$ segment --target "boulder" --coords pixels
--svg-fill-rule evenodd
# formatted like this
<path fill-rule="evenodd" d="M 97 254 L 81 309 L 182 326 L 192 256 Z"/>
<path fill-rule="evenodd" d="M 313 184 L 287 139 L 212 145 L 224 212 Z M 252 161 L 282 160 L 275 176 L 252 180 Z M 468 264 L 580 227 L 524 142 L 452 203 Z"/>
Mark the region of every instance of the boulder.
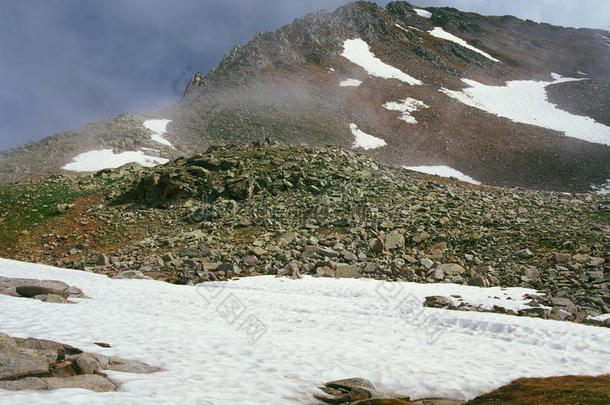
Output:
<path fill-rule="evenodd" d="M 382 253 L 385 249 L 385 245 L 383 241 L 382 240 L 378 238 L 373 238 L 369 243 L 369 248 L 371 252 L 378 254 Z"/>
<path fill-rule="evenodd" d="M 362 272 L 360 268 L 354 265 L 342 264 L 337 264 L 335 272 L 335 276 L 339 278 L 362 278 Z"/>
<path fill-rule="evenodd" d="M 115 279 L 150 279 L 150 277 L 145 276 L 141 271 L 137 270 L 128 270 L 120 272 L 114 276 L 112 277 Z"/>
<path fill-rule="evenodd" d="M 466 269 L 460 265 L 456 263 L 448 263 L 446 264 L 441 264 L 440 269 L 447 275 L 452 276 L 456 275 L 460 275 L 466 272 Z"/>
<path fill-rule="evenodd" d="M 489 287 L 489 282 L 485 277 L 480 274 L 477 273 L 468 279 L 468 285 L 472 286 L 485 287 Z"/>
<path fill-rule="evenodd" d="M 48 390 L 72 388 L 78 388 L 98 392 L 105 392 L 116 391 L 120 387 L 118 383 L 113 381 L 107 377 L 97 374 L 85 374 L 73 376 L 66 378 L 53 377 L 41 378 L 30 377 L 21 379 L 14 381 L 0 381 L 0 389 L 11 390 Z"/>
<path fill-rule="evenodd" d="M 454 306 L 452 300 L 446 297 L 442 296 L 427 296 L 429 297 L 425 297 L 424 307 L 441 308 L 453 308 Z"/>
<path fill-rule="evenodd" d="M 391 250 L 399 249 L 404 247 L 405 243 L 405 239 L 403 235 L 397 231 L 394 231 L 387 234 L 385 240 L 385 244 L 388 249 Z"/>

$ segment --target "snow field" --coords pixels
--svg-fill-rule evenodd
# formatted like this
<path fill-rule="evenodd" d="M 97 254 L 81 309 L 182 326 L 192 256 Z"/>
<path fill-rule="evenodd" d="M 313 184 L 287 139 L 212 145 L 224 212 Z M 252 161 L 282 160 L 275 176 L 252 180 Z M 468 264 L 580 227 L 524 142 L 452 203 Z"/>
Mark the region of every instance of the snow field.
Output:
<path fill-rule="evenodd" d="M 553 74 L 554 81 L 550 82 L 526 80 L 510 81 L 503 86 L 489 86 L 470 79 L 461 79 L 470 87 L 455 91 L 443 88 L 440 91 L 464 104 L 517 122 L 546 128 L 561 132 L 568 136 L 590 142 L 610 145 L 610 127 L 597 122 L 589 117 L 574 115 L 566 111 L 559 109 L 547 99 L 545 87 L 551 84 L 584 79 L 563 78 L 559 75 Z"/>
<path fill-rule="evenodd" d="M 112 149 L 107 149 L 93 150 L 82 153 L 74 157 L 72 162 L 68 163 L 61 168 L 65 170 L 80 172 L 94 172 L 109 168 L 116 168 L 128 163 L 138 163 L 146 167 L 153 167 L 157 165 L 166 163 L 170 160 L 164 158 L 147 155 L 146 151 L 160 152 L 150 148 L 143 147 L 138 151 L 126 151 L 119 153 L 114 153 Z M 172 121 L 167 119 L 162 119 L 158 120 L 148 120 L 143 122 L 143 126 L 153 132 L 151 139 L 156 142 L 175 149 L 171 143 L 162 136 L 166 133 L 166 127 Z"/>
<path fill-rule="evenodd" d="M 570 323 L 487 313 L 451 311 L 421 307 L 425 296 L 458 294 L 471 303 L 505 302 L 515 306 L 524 306 L 526 289 L 487 289 L 447 284 L 390 283 L 371 280 L 311 278 L 293 280 L 269 276 L 248 278 L 222 283 L 208 283 L 201 286 L 180 286 L 149 280 L 115 280 L 96 274 L 0 259 L 0 276 L 62 280 L 83 289 L 90 299 L 79 299 L 77 304 L 62 305 L 0 295 L 0 322 L 3 332 L 14 336 L 52 339 L 73 345 L 87 351 L 139 360 L 166 370 L 158 373 L 143 375 L 109 372 L 110 376 L 122 382 L 121 392 L 99 393 L 70 389 L 47 392 L 0 392 L 0 403 L 128 404 L 314 404 L 312 397 L 315 387 L 330 380 L 357 376 L 369 379 L 381 390 L 409 395 L 413 398 L 436 396 L 455 398 L 471 398 L 496 388 L 516 378 L 577 374 L 597 375 L 610 372 L 610 333 L 608 329 Z M 112 348 L 102 349 L 91 342 L 111 342 Z"/>
<path fill-rule="evenodd" d="M 93 150 L 80 154 L 73 158 L 73 161 L 61 167 L 66 170 L 80 172 L 94 172 L 108 168 L 116 168 L 128 163 L 136 162 L 146 167 L 152 167 L 161 164 L 167 163 L 168 159 L 146 155 L 143 151 L 127 151 L 116 154 L 112 149 L 104 149 L 100 150 Z"/>

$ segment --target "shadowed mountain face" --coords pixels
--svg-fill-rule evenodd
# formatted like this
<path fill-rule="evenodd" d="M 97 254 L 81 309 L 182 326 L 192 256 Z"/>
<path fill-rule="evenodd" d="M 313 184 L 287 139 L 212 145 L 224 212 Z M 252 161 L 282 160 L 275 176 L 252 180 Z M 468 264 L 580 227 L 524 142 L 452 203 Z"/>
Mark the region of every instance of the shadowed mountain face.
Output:
<path fill-rule="evenodd" d="M 488 17 L 447 8 L 428 8 L 429 18 L 406 2 L 393 2 L 382 8 L 373 3 L 355 2 L 330 13 L 322 12 L 303 17 L 273 33 L 258 34 L 252 41 L 229 51 L 216 70 L 194 76 L 181 102 L 148 116 L 124 115 L 71 132 L 59 134 L 0 154 L 0 181 L 13 181 L 65 172 L 62 167 L 79 154 L 93 150 L 111 149 L 116 153 L 140 150 L 167 158 L 196 153 L 213 144 L 247 143 L 267 135 L 288 144 L 339 145 L 346 148 L 361 147 L 378 159 L 397 166 L 448 166 L 486 184 L 570 191 L 588 191 L 610 179 L 610 125 L 607 106 L 610 99 L 610 33 L 599 30 L 565 28 L 520 20 L 511 16 Z M 165 137 L 174 147 L 155 142 L 142 123 L 149 118 L 170 119 Z"/>

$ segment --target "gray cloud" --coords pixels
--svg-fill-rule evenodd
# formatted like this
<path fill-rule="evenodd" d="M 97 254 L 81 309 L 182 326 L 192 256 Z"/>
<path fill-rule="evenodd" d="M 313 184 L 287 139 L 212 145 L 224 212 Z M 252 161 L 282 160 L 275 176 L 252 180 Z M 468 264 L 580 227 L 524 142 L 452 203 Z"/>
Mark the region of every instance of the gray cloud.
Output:
<path fill-rule="evenodd" d="M 276 29 L 305 14 L 324 8 L 331 10 L 349 1 L 345 0 L 320 0 L 298 1 L 274 0 L 259 1 L 247 0 L 180 0 L 108 0 L 96 2 L 76 0 L 36 0 L 20 1 L 0 0 L 0 150 L 62 131 L 77 128 L 92 120 L 102 119 L 124 112 L 144 112 L 158 109 L 179 99 L 171 89 L 171 81 L 189 66 L 204 73 L 218 64 L 225 52 L 234 45 L 246 43 L 256 32 Z M 521 17 L 564 25 L 607 27 L 610 3 L 604 0 L 590 0 L 586 2 L 567 0 L 512 1 L 454 0 L 418 0 L 420 7 L 444 5 L 485 14 L 514 14 Z M 384 6 L 389 1 L 379 1 Z"/>

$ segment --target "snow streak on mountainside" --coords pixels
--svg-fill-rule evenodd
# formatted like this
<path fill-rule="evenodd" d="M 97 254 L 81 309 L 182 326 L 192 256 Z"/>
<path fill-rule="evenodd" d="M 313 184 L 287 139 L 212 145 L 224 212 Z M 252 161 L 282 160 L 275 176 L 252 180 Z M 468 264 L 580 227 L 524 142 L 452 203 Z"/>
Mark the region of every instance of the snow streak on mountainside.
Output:
<path fill-rule="evenodd" d="M 475 47 L 468 44 L 468 43 L 454 35 L 445 31 L 440 27 L 435 27 L 433 30 L 429 31 L 430 35 L 456 43 L 461 46 L 471 50 L 478 53 L 495 62 L 499 62 L 501 61 L 493 57 L 487 53 Z"/>
<path fill-rule="evenodd" d="M 372 53 L 368 44 L 361 39 L 354 39 L 344 41 L 344 49 L 342 56 L 365 69 L 370 75 L 386 79 L 397 79 L 411 85 L 420 85 L 423 83 L 398 69 L 383 62 Z"/>
<path fill-rule="evenodd" d="M 461 181 L 478 185 L 482 183 L 458 171 L 447 166 L 438 166 L 404 166 L 405 169 L 439 176 L 449 178 L 455 178 Z"/>
<path fill-rule="evenodd" d="M 143 123 L 143 126 L 153 132 L 151 139 L 156 142 L 173 148 L 173 146 L 168 140 L 164 138 L 164 134 L 166 134 L 167 125 L 172 121 L 167 119 L 163 119 L 161 120 L 148 120 Z"/>
<path fill-rule="evenodd" d="M 384 140 L 368 134 L 360 130 L 357 125 L 352 123 L 350 125 L 350 129 L 355 138 L 353 145 L 353 148 L 361 148 L 365 150 L 374 149 L 382 147 L 386 145 L 386 143 Z"/>
<path fill-rule="evenodd" d="M 161 372 L 150 374 L 107 373 L 123 384 L 120 391 L 92 395 L 81 390 L 67 389 L 44 392 L 2 392 L 1 397 L 7 403 L 47 404 L 51 403 L 132 404 L 200 403 L 229 404 L 315 404 L 311 394 L 322 382 L 358 375 L 373 382 L 378 389 L 418 398 L 431 396 L 468 399 L 496 388 L 516 378 L 574 374 L 597 375 L 607 372 L 610 359 L 610 329 L 570 323 L 497 314 L 422 308 L 424 297 L 434 295 L 460 295 L 464 302 L 489 308 L 495 305 L 513 309 L 523 308 L 534 290 L 521 288 L 484 288 L 447 284 L 393 283 L 360 279 L 307 278 L 296 280 L 266 276 L 245 278 L 233 281 L 204 283 L 201 287 L 176 285 L 150 280 L 114 280 L 102 275 L 0 259 L 0 276 L 61 280 L 82 289 L 89 297 L 68 306 L 0 295 L 0 316 L 3 332 L 13 336 L 43 338 L 63 342 L 93 353 L 126 357 L 164 368 Z M 96 341 L 110 342 L 113 348 L 105 349 L 95 345 Z"/>

